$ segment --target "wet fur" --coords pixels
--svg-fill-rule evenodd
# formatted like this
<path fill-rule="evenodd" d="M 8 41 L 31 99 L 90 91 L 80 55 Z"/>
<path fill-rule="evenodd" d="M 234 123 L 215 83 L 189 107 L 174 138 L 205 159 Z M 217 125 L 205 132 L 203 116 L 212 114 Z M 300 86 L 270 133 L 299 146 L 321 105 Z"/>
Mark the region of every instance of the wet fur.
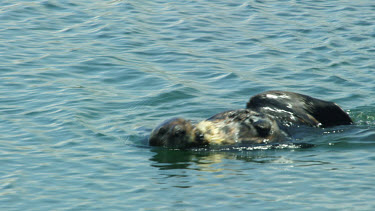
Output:
<path fill-rule="evenodd" d="M 285 127 L 300 125 L 315 127 L 325 127 L 348 124 L 352 124 L 350 117 L 336 103 L 321 100 L 297 93 L 278 91 L 268 91 L 254 96 L 248 101 L 246 109 L 241 109 L 223 112 L 216 115 L 206 120 L 194 124 L 187 120 L 180 118 L 174 118 L 163 123 L 153 130 L 149 139 L 150 146 L 162 146 L 168 148 L 187 148 L 198 147 L 234 145 L 273 143 L 280 143 L 284 142 L 290 138 Z"/>
<path fill-rule="evenodd" d="M 163 146 L 169 148 L 189 148 L 193 147 L 214 146 L 254 144 L 281 142 L 285 141 L 287 136 L 286 133 L 279 129 L 277 122 L 257 112 L 247 109 L 240 109 L 221 113 L 220 113 L 208 119 L 195 124 L 181 118 L 172 119 L 163 123 L 152 131 L 150 138 L 150 145 L 155 146 Z"/>

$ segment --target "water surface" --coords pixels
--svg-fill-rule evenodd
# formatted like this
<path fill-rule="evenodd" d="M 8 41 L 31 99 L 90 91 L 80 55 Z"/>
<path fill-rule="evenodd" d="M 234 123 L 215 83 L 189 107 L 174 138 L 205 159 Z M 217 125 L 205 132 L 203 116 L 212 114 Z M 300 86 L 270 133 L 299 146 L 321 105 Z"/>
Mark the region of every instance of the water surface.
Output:
<path fill-rule="evenodd" d="M 373 98 L 375 94 L 375 4 L 371 0 L 355 1 L 221 1 L 127 1 L 123 0 L 99 1 L 24 0 L 20 1 L 1 1 L 0 6 L 0 169 L 0 207 L 4 210 L 222 210 L 230 209 L 249 210 L 371 210 L 375 208 L 374 196 L 375 104 Z M 302 139 L 317 146 L 306 149 L 283 149 L 228 151 L 173 151 L 151 148 L 144 141 L 150 130 L 165 119 L 178 116 L 198 121 L 229 109 L 243 108 L 250 96 L 271 89 L 293 91 L 336 102 L 349 112 L 356 124 L 319 130 Z"/>

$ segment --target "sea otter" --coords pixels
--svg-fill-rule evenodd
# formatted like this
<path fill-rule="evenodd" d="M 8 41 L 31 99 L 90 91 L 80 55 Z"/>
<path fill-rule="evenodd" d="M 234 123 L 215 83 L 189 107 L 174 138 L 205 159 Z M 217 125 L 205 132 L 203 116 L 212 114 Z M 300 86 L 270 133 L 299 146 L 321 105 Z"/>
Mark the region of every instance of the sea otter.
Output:
<path fill-rule="evenodd" d="M 348 114 L 340 108 L 337 104 L 297 93 L 282 91 L 267 91 L 251 97 L 245 109 L 227 111 L 217 114 L 206 120 L 193 124 L 191 121 L 180 118 L 175 118 L 164 122 L 152 131 L 149 140 L 150 146 L 161 146 L 167 148 L 179 149 L 209 147 L 209 146 L 244 145 L 282 143 L 290 139 L 288 128 L 295 126 L 326 127 L 341 125 L 352 124 L 352 121 Z"/>

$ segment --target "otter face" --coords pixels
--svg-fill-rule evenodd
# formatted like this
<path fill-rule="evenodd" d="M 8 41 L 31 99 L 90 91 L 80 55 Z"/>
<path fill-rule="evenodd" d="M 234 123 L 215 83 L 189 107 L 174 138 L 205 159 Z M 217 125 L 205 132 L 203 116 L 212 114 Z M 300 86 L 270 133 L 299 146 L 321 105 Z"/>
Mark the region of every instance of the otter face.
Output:
<path fill-rule="evenodd" d="M 195 132 L 195 127 L 191 123 L 191 122 L 181 118 L 174 118 L 164 122 L 153 130 L 150 136 L 149 141 L 150 146 L 162 146 L 168 148 L 173 148 L 180 149 L 192 147 L 199 145 L 195 137 L 196 136 Z"/>
<path fill-rule="evenodd" d="M 221 145 L 230 144 L 258 144 L 272 142 L 282 142 L 285 138 L 285 134 L 280 130 L 276 121 L 261 113 L 247 109 L 238 109 L 217 114 L 209 119 L 208 120 L 211 124 L 211 126 L 202 128 L 203 124 L 200 123 L 196 126 L 201 129 L 210 143 Z"/>
<path fill-rule="evenodd" d="M 257 115 L 258 114 L 249 116 L 249 118 L 245 120 L 240 122 L 239 132 L 238 137 L 241 142 L 263 143 L 272 142 L 277 142 L 281 141 L 280 136 L 279 137 L 280 130 L 277 124 L 274 120 L 272 120 L 265 116 Z"/>

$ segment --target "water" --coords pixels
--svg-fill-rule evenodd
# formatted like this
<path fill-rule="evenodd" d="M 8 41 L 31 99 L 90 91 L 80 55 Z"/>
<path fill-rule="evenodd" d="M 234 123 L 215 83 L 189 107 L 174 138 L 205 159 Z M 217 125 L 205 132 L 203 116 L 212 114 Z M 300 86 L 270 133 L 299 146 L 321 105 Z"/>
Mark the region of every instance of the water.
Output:
<path fill-rule="evenodd" d="M 224 210 L 373 210 L 375 190 L 374 150 L 375 146 L 375 73 L 375 3 L 369 0 L 355 1 L 222 1 L 128 1 L 122 0 L 100 1 L 60 1 L 56 0 L 16 1 L 5 0 L 0 3 L 0 209 L 5 210 Z M 160 150 L 148 147 L 144 141 L 150 130 L 165 119 L 178 116 L 194 120 L 200 120 L 229 109 L 243 108 L 249 96 L 270 89 L 293 91 L 336 102 L 349 112 L 357 125 L 318 130 L 304 138 L 305 142 L 314 143 L 316 147 L 305 149 L 280 149 L 206 152 Z"/>

